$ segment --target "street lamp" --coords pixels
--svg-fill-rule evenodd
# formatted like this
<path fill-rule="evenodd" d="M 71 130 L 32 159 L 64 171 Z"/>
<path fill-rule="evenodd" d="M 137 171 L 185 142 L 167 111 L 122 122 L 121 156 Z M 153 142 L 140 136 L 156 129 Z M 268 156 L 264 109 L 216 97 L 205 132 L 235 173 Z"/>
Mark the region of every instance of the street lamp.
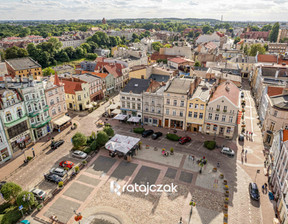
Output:
<path fill-rule="evenodd" d="M 80 212 L 77 213 L 75 209 L 74 211 L 75 216 L 76 215 L 74 218 L 75 221 L 79 221 L 79 224 L 80 224 L 81 219 L 82 221 L 82 216 Z"/>
<path fill-rule="evenodd" d="M 191 217 L 192 217 L 193 207 L 197 206 L 196 205 L 196 201 L 195 203 L 193 199 L 192 198 L 189 204 L 191 207 L 189 219 L 188 223 L 190 223 Z"/>

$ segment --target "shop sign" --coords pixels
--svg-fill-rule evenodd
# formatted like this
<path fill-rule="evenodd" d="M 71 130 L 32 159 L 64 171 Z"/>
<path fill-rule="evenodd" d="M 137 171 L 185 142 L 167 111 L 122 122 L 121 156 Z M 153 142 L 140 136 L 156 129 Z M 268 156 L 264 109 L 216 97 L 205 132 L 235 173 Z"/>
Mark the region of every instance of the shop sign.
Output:
<path fill-rule="evenodd" d="M 10 140 L 11 143 L 15 141 L 18 143 L 20 143 L 24 141 L 25 140 L 25 136 L 30 133 L 28 129 L 27 131 L 26 131 L 15 137 L 11 139 Z"/>

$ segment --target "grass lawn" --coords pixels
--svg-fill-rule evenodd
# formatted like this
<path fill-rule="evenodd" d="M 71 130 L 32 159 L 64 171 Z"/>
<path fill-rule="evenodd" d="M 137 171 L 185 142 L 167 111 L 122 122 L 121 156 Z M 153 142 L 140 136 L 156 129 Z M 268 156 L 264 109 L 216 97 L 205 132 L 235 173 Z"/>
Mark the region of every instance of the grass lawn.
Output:
<path fill-rule="evenodd" d="M 57 63 L 57 66 L 64 65 L 70 65 L 74 66 L 85 60 L 86 61 L 92 61 L 92 60 L 84 58 L 80 59 L 76 59 L 72 60 L 69 62 L 67 62 Z M 51 68 L 56 66 L 49 66 Z"/>

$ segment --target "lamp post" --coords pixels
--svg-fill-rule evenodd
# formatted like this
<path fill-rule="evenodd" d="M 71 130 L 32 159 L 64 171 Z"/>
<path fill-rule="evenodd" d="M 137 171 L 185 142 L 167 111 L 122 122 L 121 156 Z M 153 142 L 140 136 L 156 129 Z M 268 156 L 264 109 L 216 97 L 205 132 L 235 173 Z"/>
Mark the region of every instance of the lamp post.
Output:
<path fill-rule="evenodd" d="M 74 218 L 75 221 L 79 221 L 79 224 L 80 224 L 81 219 L 82 221 L 82 216 L 80 212 L 77 213 L 75 209 L 74 211 L 75 216 L 76 215 Z"/>
<path fill-rule="evenodd" d="M 189 220 L 188 222 L 189 224 L 192 216 L 193 208 L 194 207 L 196 206 L 196 201 L 195 203 L 193 199 L 192 198 L 189 204 L 191 206 Z"/>
<path fill-rule="evenodd" d="M 258 173 L 260 173 L 260 169 L 257 169 L 255 177 L 255 181 L 256 183 L 256 178 Z"/>

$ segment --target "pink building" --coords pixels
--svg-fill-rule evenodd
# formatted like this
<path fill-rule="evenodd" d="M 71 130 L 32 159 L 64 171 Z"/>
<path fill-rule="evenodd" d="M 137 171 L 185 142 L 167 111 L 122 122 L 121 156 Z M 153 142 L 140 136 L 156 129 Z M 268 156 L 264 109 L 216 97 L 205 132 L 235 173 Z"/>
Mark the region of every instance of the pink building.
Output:
<path fill-rule="evenodd" d="M 57 74 L 55 74 L 54 81 L 52 77 L 46 82 L 45 87 L 45 94 L 48 106 L 49 106 L 49 114 L 51 118 L 51 122 L 53 130 L 54 129 L 59 129 L 61 130 L 70 125 L 71 118 L 70 117 L 65 115 L 67 113 L 67 109 L 65 99 L 65 94 L 64 87 L 63 83 L 60 82 Z"/>

